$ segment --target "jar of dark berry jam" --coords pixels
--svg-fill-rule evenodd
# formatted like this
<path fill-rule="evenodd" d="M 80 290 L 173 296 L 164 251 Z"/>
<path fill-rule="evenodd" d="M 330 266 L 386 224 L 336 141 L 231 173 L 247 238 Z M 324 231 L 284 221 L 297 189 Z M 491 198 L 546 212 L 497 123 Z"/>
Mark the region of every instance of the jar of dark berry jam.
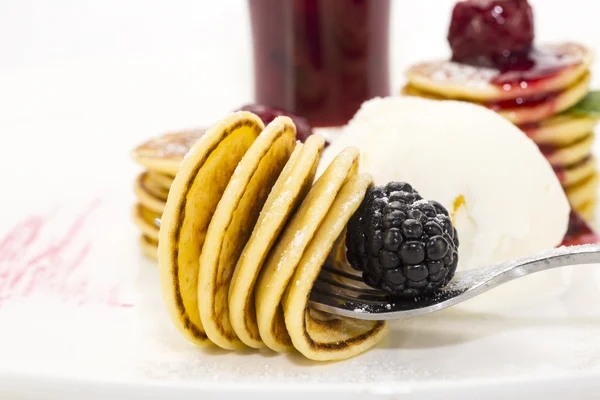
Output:
<path fill-rule="evenodd" d="M 363 102 L 373 97 L 389 95 L 389 36 L 390 0 L 249 0 L 254 52 L 255 102 L 275 107 L 306 117 L 313 126 L 320 127 L 343 125 L 353 116 Z"/>

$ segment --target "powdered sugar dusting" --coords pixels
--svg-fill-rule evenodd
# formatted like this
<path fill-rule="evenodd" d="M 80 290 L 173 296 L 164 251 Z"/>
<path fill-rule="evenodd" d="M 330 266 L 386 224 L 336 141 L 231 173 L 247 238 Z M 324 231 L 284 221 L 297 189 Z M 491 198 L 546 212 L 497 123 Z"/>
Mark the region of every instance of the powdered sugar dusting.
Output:
<path fill-rule="evenodd" d="M 491 81 L 499 74 L 498 70 L 487 68 L 477 67 L 450 61 L 435 62 L 419 64 L 410 69 L 415 73 L 427 77 L 438 82 L 446 82 L 478 87 L 482 87 L 489 86 Z"/>
<path fill-rule="evenodd" d="M 206 129 L 196 129 L 192 130 L 189 130 L 167 133 L 147 141 L 136 148 L 134 151 L 135 152 L 141 155 L 147 155 L 158 158 L 169 158 L 182 159 L 204 133 Z"/>

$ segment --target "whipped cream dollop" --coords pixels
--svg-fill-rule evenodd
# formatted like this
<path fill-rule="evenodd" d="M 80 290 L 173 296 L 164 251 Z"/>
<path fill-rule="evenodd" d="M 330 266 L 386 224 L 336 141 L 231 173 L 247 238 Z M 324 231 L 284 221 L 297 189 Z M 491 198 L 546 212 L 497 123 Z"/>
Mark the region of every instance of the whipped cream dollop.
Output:
<path fill-rule="evenodd" d="M 517 127 L 492 111 L 467 102 L 430 100 L 413 97 L 373 98 L 365 103 L 325 151 L 319 169 L 319 175 L 337 154 L 346 146 L 356 146 L 361 152 L 361 171 L 371 173 L 377 185 L 382 185 L 390 181 L 404 181 L 410 183 L 425 199 L 436 200 L 445 206 L 451 214 L 460 239 L 459 254 L 459 270 L 476 268 L 541 251 L 559 245 L 567 229 L 570 207 L 559 182 L 551 167 L 534 143 Z"/>

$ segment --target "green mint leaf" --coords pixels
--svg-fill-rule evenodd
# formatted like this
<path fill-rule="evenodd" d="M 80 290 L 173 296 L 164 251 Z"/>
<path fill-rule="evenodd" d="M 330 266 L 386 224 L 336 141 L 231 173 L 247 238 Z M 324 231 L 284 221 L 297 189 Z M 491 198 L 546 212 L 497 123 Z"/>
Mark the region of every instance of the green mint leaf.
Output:
<path fill-rule="evenodd" d="M 572 114 L 583 115 L 594 118 L 600 118 L 600 91 L 590 91 L 585 97 L 576 104 L 567 110 L 565 113 Z"/>

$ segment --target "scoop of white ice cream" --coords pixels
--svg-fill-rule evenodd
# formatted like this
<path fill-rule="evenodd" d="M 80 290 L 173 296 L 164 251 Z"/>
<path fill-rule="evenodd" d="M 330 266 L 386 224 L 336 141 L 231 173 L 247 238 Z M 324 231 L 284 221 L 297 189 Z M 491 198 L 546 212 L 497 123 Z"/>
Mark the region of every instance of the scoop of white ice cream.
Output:
<path fill-rule="evenodd" d="M 459 235 L 459 269 L 471 269 L 530 254 L 557 246 L 562 240 L 567 228 L 570 208 L 566 197 L 554 172 L 535 144 L 518 128 L 492 111 L 466 102 L 429 100 L 411 97 L 374 98 L 366 102 L 324 153 L 319 174 L 342 149 L 353 144 L 361 151 L 361 171 L 372 173 L 378 186 L 391 181 L 404 181 L 410 183 L 425 199 L 438 201 L 448 209 L 452 216 Z"/>

